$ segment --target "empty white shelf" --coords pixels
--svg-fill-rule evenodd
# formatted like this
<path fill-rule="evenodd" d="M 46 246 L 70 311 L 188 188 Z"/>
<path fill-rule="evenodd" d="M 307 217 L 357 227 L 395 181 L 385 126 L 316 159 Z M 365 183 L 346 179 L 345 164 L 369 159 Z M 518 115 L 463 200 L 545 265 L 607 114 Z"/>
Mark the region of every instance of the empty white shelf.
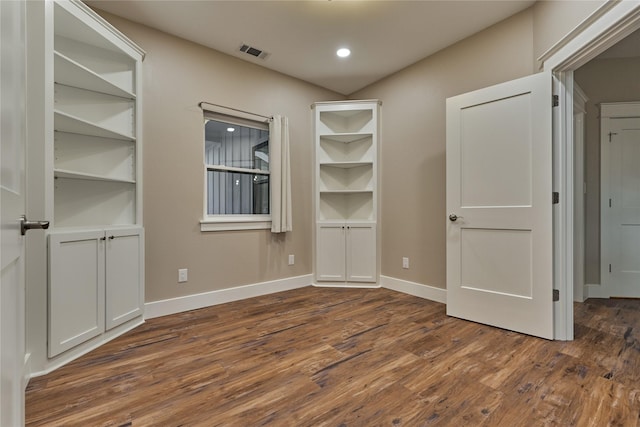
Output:
<path fill-rule="evenodd" d="M 121 97 L 129 99 L 135 99 L 136 95 L 115 85 L 95 72 L 64 55 L 58 52 L 54 52 L 54 58 L 55 82 L 57 83 L 85 89 L 93 91 Z"/>
<path fill-rule="evenodd" d="M 135 180 L 128 179 L 124 178 L 112 177 L 99 175 L 60 169 L 54 169 L 54 175 L 56 178 L 77 179 L 82 180 L 105 181 L 114 182 L 129 183 L 134 184 Z"/>
<path fill-rule="evenodd" d="M 130 141 L 135 141 L 135 137 L 111 130 L 100 126 L 94 123 L 89 122 L 74 116 L 58 111 L 54 110 L 55 124 L 54 123 L 55 130 L 65 132 L 95 136 Z"/>

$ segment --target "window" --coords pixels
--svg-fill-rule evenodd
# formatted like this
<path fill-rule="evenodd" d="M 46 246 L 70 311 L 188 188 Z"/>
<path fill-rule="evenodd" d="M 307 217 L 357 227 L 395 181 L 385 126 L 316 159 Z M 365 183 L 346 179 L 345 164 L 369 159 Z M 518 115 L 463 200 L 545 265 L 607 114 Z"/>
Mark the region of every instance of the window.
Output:
<path fill-rule="evenodd" d="M 206 174 L 205 218 L 202 222 L 202 231 L 241 229 L 270 228 L 270 208 L 269 129 L 267 123 L 207 112 L 205 113 L 204 136 L 204 158 Z"/>

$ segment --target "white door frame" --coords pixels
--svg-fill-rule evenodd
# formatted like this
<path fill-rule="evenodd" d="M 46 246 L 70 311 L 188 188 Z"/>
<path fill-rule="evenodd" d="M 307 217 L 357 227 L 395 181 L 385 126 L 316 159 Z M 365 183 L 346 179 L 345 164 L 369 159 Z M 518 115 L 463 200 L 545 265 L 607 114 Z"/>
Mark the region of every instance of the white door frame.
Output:
<path fill-rule="evenodd" d="M 585 279 L 584 275 L 585 261 L 585 222 L 584 202 L 585 188 L 584 173 L 585 127 L 586 105 L 588 98 L 581 88 L 574 81 L 573 102 L 573 110 L 574 124 L 573 128 L 574 154 L 574 212 L 574 240 L 573 244 L 574 252 L 574 293 L 573 297 L 575 302 L 583 302 L 585 299 Z"/>
<path fill-rule="evenodd" d="M 560 192 L 560 202 L 556 207 L 554 213 L 554 251 L 555 269 L 554 276 L 555 286 L 560 292 L 560 301 L 554 305 L 554 318 L 555 340 L 573 340 L 573 288 L 574 276 L 573 272 L 574 260 L 573 248 L 574 230 L 574 189 L 573 98 L 573 71 L 586 63 L 636 30 L 640 28 L 640 3 L 633 0 L 623 0 L 619 2 L 608 2 L 585 21 L 585 28 L 576 35 L 573 31 L 540 58 L 545 70 L 551 70 L 557 79 L 554 83 L 555 94 L 559 96 L 560 105 L 554 113 L 554 191 Z"/>

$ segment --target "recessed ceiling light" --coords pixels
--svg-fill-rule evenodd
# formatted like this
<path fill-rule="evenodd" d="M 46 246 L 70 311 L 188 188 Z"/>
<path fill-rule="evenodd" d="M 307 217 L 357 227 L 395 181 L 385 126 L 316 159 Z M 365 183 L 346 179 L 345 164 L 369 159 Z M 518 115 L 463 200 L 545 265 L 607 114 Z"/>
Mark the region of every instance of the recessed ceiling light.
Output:
<path fill-rule="evenodd" d="M 341 48 L 337 50 L 336 54 L 340 57 L 344 58 L 349 56 L 351 53 L 350 49 L 346 48 Z"/>
<path fill-rule="evenodd" d="M 232 127 L 228 127 L 227 130 L 229 132 L 234 132 L 235 130 L 236 129 Z"/>

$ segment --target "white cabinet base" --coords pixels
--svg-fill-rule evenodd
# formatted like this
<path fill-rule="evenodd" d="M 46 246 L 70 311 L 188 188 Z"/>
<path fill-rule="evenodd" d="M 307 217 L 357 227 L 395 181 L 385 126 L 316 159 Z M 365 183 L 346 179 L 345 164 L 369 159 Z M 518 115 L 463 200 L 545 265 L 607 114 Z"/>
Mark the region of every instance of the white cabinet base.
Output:
<path fill-rule="evenodd" d="M 377 281 L 377 262 L 376 225 L 369 223 L 323 223 L 317 225 L 316 237 L 317 243 L 316 252 L 316 281 L 321 282 L 331 282 L 334 286 L 343 285 L 347 282 L 351 284 L 362 282 L 369 286 Z"/>
<path fill-rule="evenodd" d="M 48 357 L 51 358 L 102 335 L 106 332 L 137 317 L 142 319 L 144 303 L 143 240 L 143 229 L 139 227 L 99 229 L 81 231 L 53 232 L 49 234 L 48 344 Z"/>

